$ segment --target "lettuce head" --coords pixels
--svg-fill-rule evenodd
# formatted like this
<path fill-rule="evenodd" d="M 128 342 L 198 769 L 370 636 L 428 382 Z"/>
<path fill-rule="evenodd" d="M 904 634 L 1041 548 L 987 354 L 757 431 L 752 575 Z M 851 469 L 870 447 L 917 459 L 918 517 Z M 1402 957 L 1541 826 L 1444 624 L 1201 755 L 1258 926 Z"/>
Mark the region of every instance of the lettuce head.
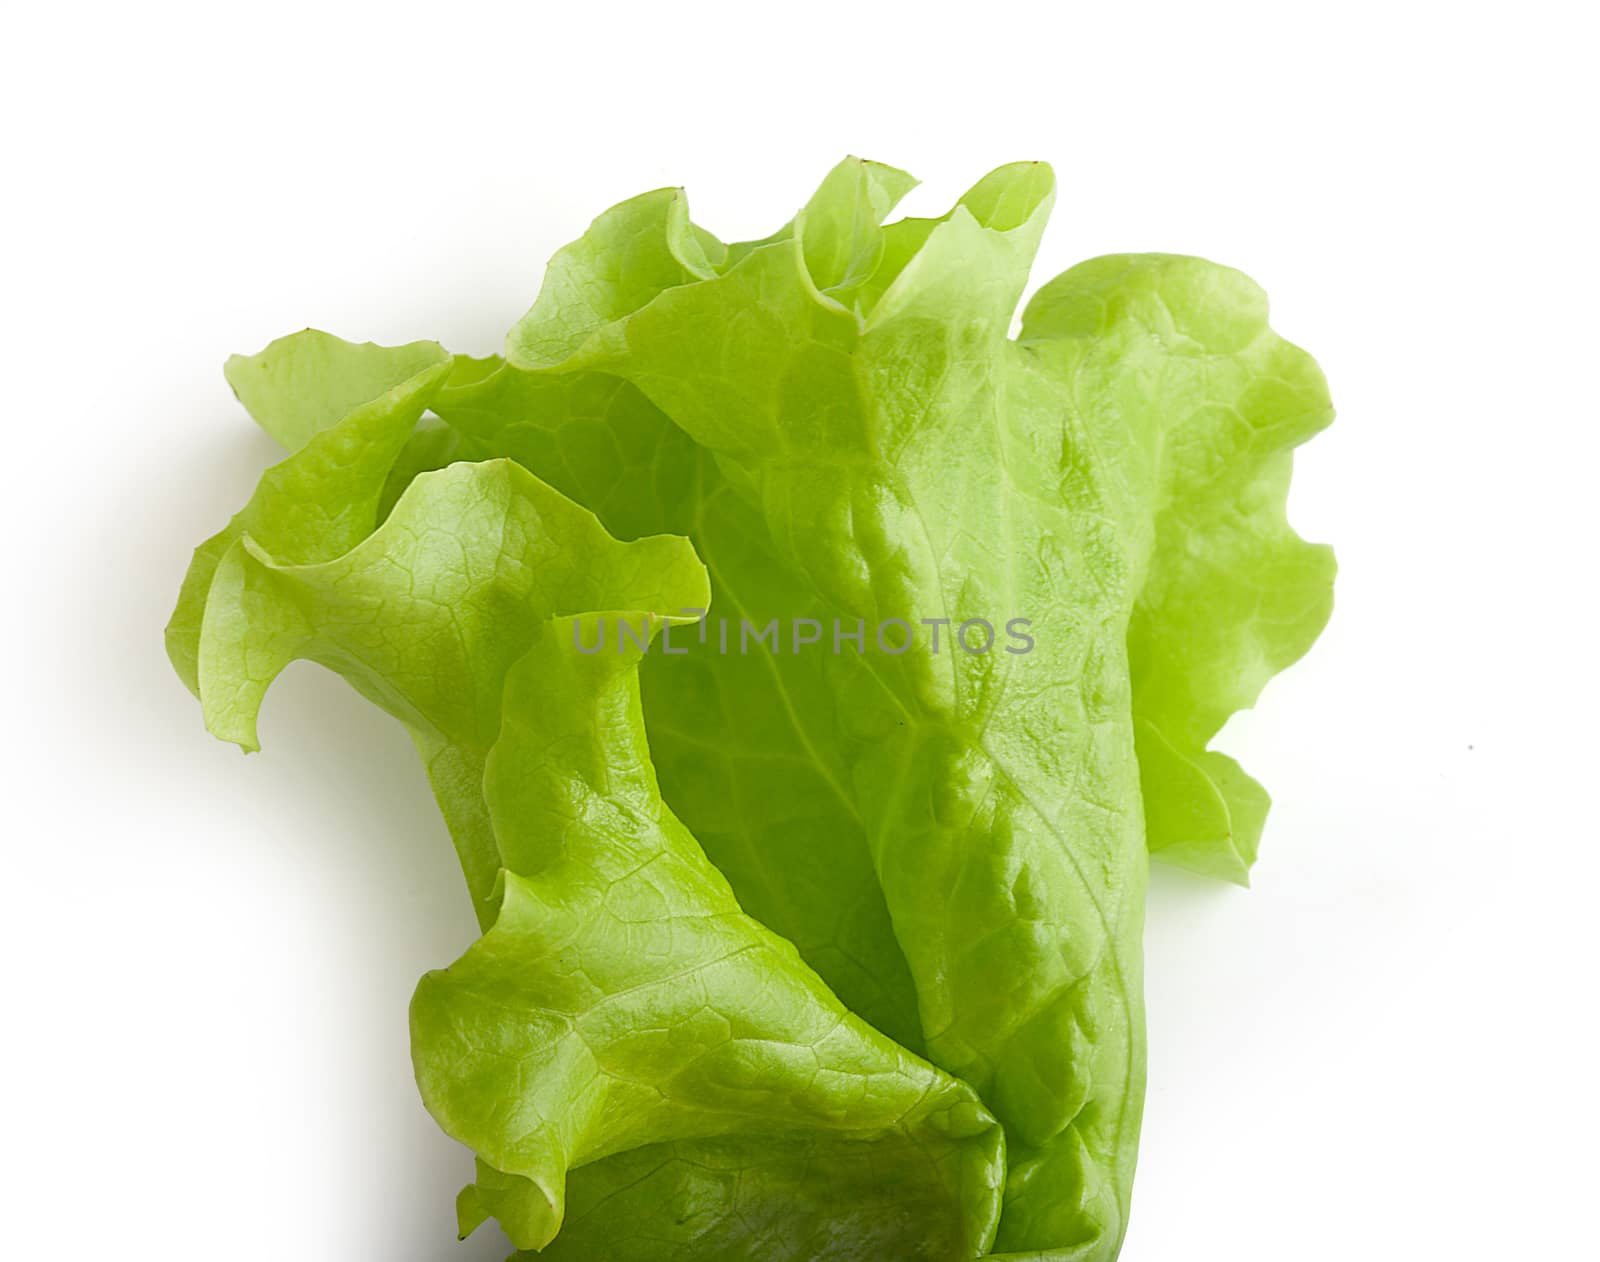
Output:
<path fill-rule="evenodd" d="M 1293 449 L 1332 419 L 1325 383 L 1312 358 L 1270 331 L 1264 294 L 1242 274 L 1196 258 L 1151 254 L 1098 257 L 1044 284 L 1015 320 L 1056 187 L 1043 163 L 1001 166 L 938 218 L 889 218 L 914 180 L 887 165 L 847 159 L 787 224 L 763 240 L 726 244 L 692 221 L 681 189 L 659 189 L 613 207 L 551 261 L 539 297 L 495 358 L 457 356 L 428 341 L 388 349 L 306 330 L 226 366 L 238 398 L 288 452 L 231 522 L 197 550 L 166 637 L 171 660 L 218 736 L 255 749 L 257 712 L 273 677 L 296 658 L 336 671 L 411 732 L 455 845 L 483 935 L 459 960 L 421 980 L 410 1013 L 416 1080 L 440 1126 L 476 1153 L 476 1176 L 457 1201 L 463 1233 L 494 1217 L 521 1251 L 577 1261 L 1020 1258 L 1112 1262 L 1127 1226 L 1145 1079 L 1140 940 L 1149 856 L 1244 883 L 1269 807 L 1264 789 L 1212 742 L 1224 722 L 1309 647 L 1331 612 L 1333 555 L 1296 537 L 1284 516 Z"/>

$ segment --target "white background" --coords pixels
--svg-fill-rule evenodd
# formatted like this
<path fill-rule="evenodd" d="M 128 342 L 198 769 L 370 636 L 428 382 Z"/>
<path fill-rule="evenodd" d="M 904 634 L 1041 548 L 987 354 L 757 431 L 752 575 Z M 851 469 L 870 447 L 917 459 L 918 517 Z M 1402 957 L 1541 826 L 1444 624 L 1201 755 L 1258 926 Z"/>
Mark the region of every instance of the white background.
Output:
<path fill-rule="evenodd" d="M 1593 975 L 1600 833 L 1595 824 L 1596 207 L 1592 49 L 1571 5 L 936 5 L 358 6 L 279 4 L 28 5 L 4 32 L 4 559 L 4 1014 L 0 1251 L 13 1258 L 480 1262 L 505 1250 L 490 1231 L 454 1246 L 450 1202 L 469 1161 L 424 1115 L 409 1077 L 405 1011 L 416 978 L 465 947 L 473 927 L 443 829 L 402 731 L 312 667 L 291 668 L 266 705 L 259 758 L 214 743 L 164 659 L 160 633 L 191 548 L 241 503 L 274 450 L 230 398 L 220 363 L 306 323 L 380 343 L 435 336 L 457 351 L 489 352 L 534 296 L 545 258 L 613 200 L 665 183 L 688 185 L 698 218 L 725 237 L 758 236 L 785 220 L 831 163 L 851 150 L 922 174 L 911 210 L 935 213 L 989 166 L 1021 157 L 1054 161 L 1062 192 L 1037 279 L 1097 252 L 1150 249 L 1198 253 L 1245 268 L 1272 292 L 1276 327 L 1320 357 L 1342 417 L 1301 456 L 1292 513 L 1302 532 L 1340 549 L 1339 609 L 1320 645 L 1224 737 L 1277 798 L 1251 892 L 1157 873 L 1149 924 L 1150 1094 L 1128 1262 L 1574 1259 L 1592 1256 L 1597 1114 Z"/>

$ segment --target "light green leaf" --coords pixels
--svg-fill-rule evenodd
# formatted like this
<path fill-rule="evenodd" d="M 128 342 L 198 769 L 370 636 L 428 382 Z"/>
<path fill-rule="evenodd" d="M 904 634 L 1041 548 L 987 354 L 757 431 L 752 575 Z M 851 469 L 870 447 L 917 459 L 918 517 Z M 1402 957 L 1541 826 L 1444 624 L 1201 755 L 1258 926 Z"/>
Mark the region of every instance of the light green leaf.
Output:
<path fill-rule="evenodd" d="M 538 300 L 513 337 L 519 361 L 531 366 L 562 362 L 577 349 L 587 331 L 622 316 L 663 289 L 714 274 L 705 243 L 689 223 L 686 197 L 681 189 L 667 188 L 643 194 L 608 210 L 592 224 L 582 244 L 560 250 L 550 262 Z"/>
<path fill-rule="evenodd" d="M 818 291 L 849 307 L 855 290 L 866 283 L 881 264 L 884 248 L 880 224 L 901 198 L 917 184 L 914 177 L 893 167 L 849 157 L 833 170 L 794 221 L 808 275 Z"/>
<path fill-rule="evenodd" d="M 970 1089 L 940 1074 L 848 1012 L 785 941 L 742 912 L 725 880 L 661 800 L 649 760 L 636 676 L 639 649 L 581 654 L 576 645 L 597 645 L 625 614 L 549 623 L 507 678 L 503 728 L 487 768 L 487 797 L 507 868 L 499 917 L 452 969 L 425 977 L 412 1007 L 414 1053 L 424 1100 L 445 1130 L 474 1149 L 488 1168 L 463 1203 L 465 1229 L 484 1211 L 496 1216 L 518 1245 L 558 1258 L 970 1258 L 984 1250 L 998 1215 L 1002 1133 Z M 586 1211 L 574 1232 L 561 1234 L 568 1172 L 598 1160 L 604 1168 L 573 1180 Z M 594 1214 L 596 1200 L 627 1197 L 627 1219 Z M 626 1190 L 649 1172 L 649 1195 Z M 664 1239 L 677 1241 L 673 1252 L 652 1252 Z"/>
<path fill-rule="evenodd" d="M 608 607 L 667 612 L 706 600 L 705 572 L 686 541 L 665 536 L 621 544 L 606 534 L 594 516 L 508 461 L 454 465 L 418 478 L 380 529 L 338 558 L 312 565 L 286 564 L 247 534 L 232 545 L 219 564 L 206 606 L 199 656 L 200 694 L 208 726 L 218 736 L 256 749 L 256 714 L 273 677 L 299 657 L 325 665 L 407 725 L 426 763 L 482 920 L 493 919 L 493 885 L 502 860 L 482 796 L 483 763 L 499 734 L 505 674 L 552 615 Z"/>
<path fill-rule="evenodd" d="M 368 343 L 354 344 L 312 328 L 278 339 L 255 356 L 232 356 L 225 365 L 225 378 L 252 417 L 289 452 L 297 452 L 317 434 L 407 382 L 434 369 L 446 355 L 436 342 L 420 341 L 393 348 Z"/>
<path fill-rule="evenodd" d="M 169 658 L 188 688 L 199 696 L 198 659 L 202 620 L 216 567 L 246 533 L 285 562 L 307 563 L 339 556 L 370 533 L 377 521 L 380 496 L 392 465 L 449 368 L 449 354 L 432 342 L 391 349 L 350 343 L 309 329 L 276 341 L 255 357 L 233 357 L 228 363 L 228 379 L 257 420 L 293 453 L 264 474 L 250 502 L 223 529 L 196 549 L 165 635 Z"/>
<path fill-rule="evenodd" d="M 1289 526 L 1285 511 L 1293 448 L 1329 423 L 1333 415 L 1324 378 L 1310 356 L 1270 331 L 1265 294 L 1243 274 L 1199 259 L 1158 254 L 1093 259 L 1043 287 L 1026 311 L 1022 335 L 1072 379 L 1073 398 L 1102 443 L 1118 445 L 1141 520 L 1125 532 L 1142 546 L 1139 594 L 1128 634 L 1149 847 L 1156 855 L 1202 872 L 1245 883 L 1269 805 L 1265 792 L 1232 760 L 1206 747 L 1232 712 L 1251 706 L 1270 677 L 1306 653 L 1331 614 L 1334 565 L 1331 549 L 1304 543 Z"/>

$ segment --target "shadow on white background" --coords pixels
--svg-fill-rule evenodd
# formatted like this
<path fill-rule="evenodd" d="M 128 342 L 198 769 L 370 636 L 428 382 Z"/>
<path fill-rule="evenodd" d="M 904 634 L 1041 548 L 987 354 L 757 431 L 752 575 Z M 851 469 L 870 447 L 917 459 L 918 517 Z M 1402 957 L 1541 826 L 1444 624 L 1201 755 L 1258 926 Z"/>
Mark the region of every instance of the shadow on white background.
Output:
<path fill-rule="evenodd" d="M 128 1100 L 148 1131 L 116 1136 L 117 1159 L 163 1163 L 189 1237 L 227 1239 L 230 1255 L 273 1259 L 304 1254 L 417 1262 L 488 1262 L 512 1251 L 492 1225 L 455 1245 L 453 1195 L 471 1176 L 471 1155 L 440 1132 L 421 1106 L 410 1068 L 406 1005 L 422 972 L 449 964 L 476 935 L 451 844 L 404 729 L 322 669 L 298 662 L 274 686 L 262 711 L 262 754 L 247 757 L 205 733 L 199 709 L 165 661 L 160 635 L 189 551 L 244 502 L 260 471 L 283 454 L 235 408 L 226 419 L 204 414 L 169 427 L 182 441 L 147 449 L 149 470 L 128 470 L 128 502 L 99 504 L 81 571 L 97 581 L 61 589 L 73 608 L 59 625 L 81 629 L 82 642 L 55 645 L 74 665 L 78 697 L 96 708 L 68 738 L 98 778 L 66 809 L 106 844 L 77 881 L 85 914 L 119 949 L 100 963 L 103 1046 L 64 1049 L 84 1059 L 83 1080 L 116 1094 L 125 1125 Z M 167 1231 L 172 1210 L 112 1187 L 106 1218 Z M 184 1165 L 236 1170 L 228 1198 L 184 1203 Z M 213 383 L 186 396 L 223 412 L 226 388 Z M 167 822 L 157 833 L 142 823 L 117 845 L 118 820 Z M 159 985 L 141 985 L 152 970 L 164 974 Z"/>

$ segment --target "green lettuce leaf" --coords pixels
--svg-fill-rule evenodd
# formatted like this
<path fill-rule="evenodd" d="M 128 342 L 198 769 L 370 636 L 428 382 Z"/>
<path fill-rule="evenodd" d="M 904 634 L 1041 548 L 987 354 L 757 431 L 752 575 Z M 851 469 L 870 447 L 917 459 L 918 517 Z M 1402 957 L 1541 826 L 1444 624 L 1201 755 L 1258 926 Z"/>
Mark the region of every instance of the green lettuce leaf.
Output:
<path fill-rule="evenodd" d="M 398 347 L 385 347 L 370 343 L 355 344 L 311 328 L 276 340 L 256 356 L 232 356 L 225 365 L 224 374 L 236 396 L 257 423 L 291 453 L 299 451 L 318 434 L 417 376 L 427 376 L 448 356 L 436 342 L 420 341 Z"/>
<path fill-rule="evenodd" d="M 408 725 L 426 761 L 486 934 L 456 965 L 423 981 L 412 1014 L 419 1085 L 440 1123 L 478 1153 L 478 1178 L 459 1200 L 463 1231 L 495 1216 L 522 1248 L 571 1259 L 1016 1256 L 1067 1262 L 1113 1262 L 1126 1229 L 1144 1088 L 1141 937 L 1147 854 L 1244 882 L 1269 805 L 1264 790 L 1211 742 L 1224 722 L 1313 641 L 1331 609 L 1332 554 L 1295 536 L 1283 512 L 1294 448 L 1332 418 L 1324 382 L 1311 359 L 1270 331 L 1262 292 L 1240 274 L 1199 259 L 1140 254 L 1091 260 L 1042 287 L 1008 336 L 1055 188 L 1043 163 L 1000 167 L 939 218 L 883 222 L 914 181 L 895 168 L 850 159 L 771 237 L 727 245 L 693 223 L 681 189 L 622 202 L 553 259 L 537 303 L 509 334 L 505 359 L 448 358 L 429 343 L 383 351 L 307 332 L 229 367 L 239 397 L 292 451 L 237 519 L 199 551 L 169 632 L 169 650 L 217 733 L 252 748 L 261 693 L 295 656 L 326 664 Z M 579 652 L 611 609 L 647 627 L 628 651 Z M 672 624 L 675 649 L 643 649 L 649 630 Z"/>
<path fill-rule="evenodd" d="M 1266 296 L 1247 276 L 1199 259 L 1160 255 L 1104 257 L 1074 268 L 1038 291 L 1025 312 L 1021 338 L 1073 382 L 1074 394 L 1102 449 L 1118 449 L 1142 516 L 1122 526 L 1147 549 L 1128 640 L 1148 845 L 1159 858 L 1243 884 L 1254 861 L 1268 804 L 1266 792 L 1231 759 L 1206 747 L 1230 715 L 1253 704 L 1268 679 L 1307 652 L 1331 614 L 1334 567 L 1332 549 L 1306 543 L 1288 526 L 1285 509 L 1294 448 L 1333 420 L 1326 384 L 1314 360 L 1268 328 Z"/>
<path fill-rule="evenodd" d="M 286 561 L 306 563 L 338 556 L 368 535 L 377 522 L 380 496 L 394 464 L 432 396 L 448 374 L 451 358 L 438 344 L 422 342 L 394 349 L 355 344 L 309 329 L 274 342 L 254 357 L 234 356 L 227 365 L 227 378 L 256 421 L 292 453 L 263 476 L 251 500 L 222 530 L 197 547 L 165 634 L 169 658 L 186 686 L 199 697 L 199 644 L 206 605 L 216 568 L 246 534 Z M 243 743 L 253 747 L 253 731 Z"/>
<path fill-rule="evenodd" d="M 209 587 L 199 639 L 198 685 L 207 725 L 215 735 L 254 750 L 258 709 L 272 680 L 297 657 L 316 662 L 343 675 L 359 691 L 405 723 L 424 760 L 482 923 L 492 922 L 501 854 L 483 795 L 483 769 L 499 731 L 505 674 L 531 643 L 542 619 L 601 607 L 668 611 L 706 599 L 705 572 L 685 540 L 662 537 L 624 544 L 609 537 L 592 514 L 541 483 L 513 462 L 456 465 L 418 479 L 380 529 L 341 555 L 317 564 L 293 564 L 247 533 L 233 541 L 217 566 Z"/>
<path fill-rule="evenodd" d="M 480 1154 L 480 1180 L 463 1199 L 463 1226 L 492 1213 L 518 1244 L 557 1258 L 963 1258 L 985 1249 L 999 1213 L 1002 1132 L 969 1087 L 944 1076 L 849 1012 L 785 941 L 742 912 L 727 883 L 661 800 L 649 759 L 637 683 L 638 648 L 586 656 L 573 650 L 603 633 L 591 620 L 550 622 L 507 678 L 502 732 L 490 756 L 485 786 L 507 871 L 499 917 L 453 968 L 423 979 L 412 1008 L 413 1048 L 423 1098 L 444 1129 Z M 572 1180 L 588 1211 L 561 1237 L 567 1170 L 595 1161 L 602 1167 Z M 623 1231 L 600 1203 L 620 1195 L 631 1201 Z M 648 1195 L 628 1193 L 649 1172 Z"/>

